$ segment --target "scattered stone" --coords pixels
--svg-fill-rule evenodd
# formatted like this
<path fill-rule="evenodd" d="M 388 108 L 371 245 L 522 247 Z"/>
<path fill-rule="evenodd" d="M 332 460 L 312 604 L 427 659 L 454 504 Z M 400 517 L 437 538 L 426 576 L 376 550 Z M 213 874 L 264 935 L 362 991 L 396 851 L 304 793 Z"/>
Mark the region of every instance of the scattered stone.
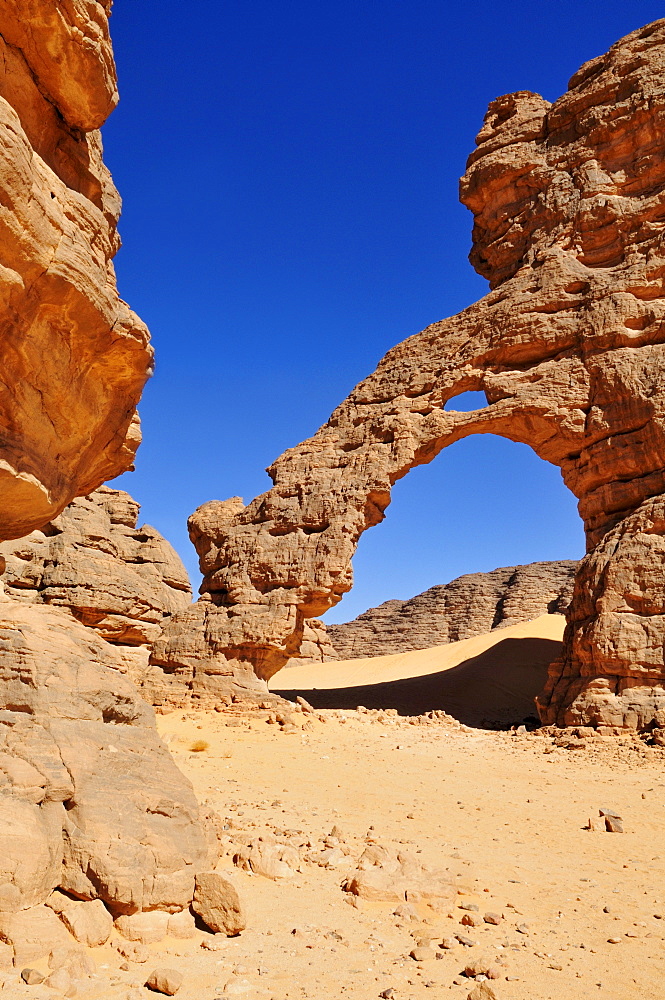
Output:
<path fill-rule="evenodd" d="M 502 922 L 502 917 L 500 914 L 493 912 L 488 912 L 484 914 L 483 919 L 485 923 L 493 925 L 498 925 Z"/>
<path fill-rule="evenodd" d="M 152 990 L 170 996 L 175 995 L 181 987 L 184 981 L 184 977 L 182 973 L 172 969 L 164 968 L 153 971 L 146 981 L 146 986 Z"/>
<path fill-rule="evenodd" d="M 476 942 L 470 938 L 465 936 L 461 934 L 456 934 L 456 938 L 459 943 L 467 947 L 471 947 L 475 946 Z"/>
<path fill-rule="evenodd" d="M 410 953 L 410 957 L 417 962 L 421 962 L 433 959 L 435 954 L 431 946 L 422 944 L 413 948 Z"/>
<path fill-rule="evenodd" d="M 466 962 L 464 970 L 464 974 L 469 978 L 475 978 L 478 976 L 487 976 L 488 970 L 493 967 L 493 961 L 488 955 L 481 955 Z"/>
<path fill-rule="evenodd" d="M 38 970 L 31 968 L 24 968 L 21 973 L 22 980 L 28 985 L 38 985 L 44 982 L 45 976 Z"/>
<path fill-rule="evenodd" d="M 482 921 L 479 915 L 469 913 L 465 913 L 460 922 L 463 926 L 469 926 L 473 927 L 482 925 Z"/>
<path fill-rule="evenodd" d="M 622 938 L 620 937 L 611 937 L 607 939 L 609 943 L 613 944 L 617 944 L 622 943 Z"/>

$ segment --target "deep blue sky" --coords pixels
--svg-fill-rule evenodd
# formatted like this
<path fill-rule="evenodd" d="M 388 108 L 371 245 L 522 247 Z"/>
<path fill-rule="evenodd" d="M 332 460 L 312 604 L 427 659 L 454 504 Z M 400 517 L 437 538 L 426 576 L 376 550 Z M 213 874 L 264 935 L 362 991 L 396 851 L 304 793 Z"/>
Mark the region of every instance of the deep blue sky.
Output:
<path fill-rule="evenodd" d="M 481 296 L 488 286 L 467 264 L 472 216 L 458 203 L 458 181 L 490 100 L 511 90 L 533 89 L 552 101 L 563 92 L 574 70 L 628 32 L 665 14 L 665 5 L 647 0 L 565 0 L 528 4 L 478 0 L 310 1 L 116 0 L 112 21 L 122 101 L 104 130 L 107 161 L 124 198 L 123 247 L 116 261 L 121 293 L 150 325 L 158 366 L 140 407 L 145 433 L 135 472 L 116 480 L 143 504 L 143 518 L 161 530 L 180 551 L 198 587 L 196 559 L 186 535 L 186 516 L 204 500 L 240 495 L 247 501 L 270 486 L 264 469 L 280 452 L 307 437 L 392 345 Z M 406 597 L 463 573 L 541 559 L 580 557 L 584 542 L 574 499 L 561 484 L 560 473 L 522 446 L 491 436 L 480 436 L 458 443 L 396 485 L 385 522 L 364 535 L 354 562 L 357 585 L 328 619 L 342 621 L 390 597 Z"/>

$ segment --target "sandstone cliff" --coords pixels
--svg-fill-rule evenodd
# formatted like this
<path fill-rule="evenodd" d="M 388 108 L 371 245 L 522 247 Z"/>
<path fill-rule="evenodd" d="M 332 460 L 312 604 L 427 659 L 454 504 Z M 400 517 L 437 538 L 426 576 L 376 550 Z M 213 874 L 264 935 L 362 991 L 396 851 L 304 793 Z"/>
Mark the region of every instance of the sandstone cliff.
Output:
<path fill-rule="evenodd" d="M 546 722 L 647 726 L 664 709 L 665 584 L 652 567 L 661 564 L 665 524 L 660 515 L 665 487 L 665 300 L 663 296 L 665 176 L 665 21 L 658 21 L 626 37 L 574 74 L 567 92 L 553 104 L 527 90 L 492 101 L 461 183 L 461 198 L 474 215 L 472 262 L 491 284 L 490 294 L 455 317 L 438 322 L 392 349 L 312 438 L 284 453 L 269 469 L 274 488 L 245 506 L 240 499 L 204 504 L 189 521 L 204 576 L 202 599 L 157 642 L 154 660 L 183 697 L 195 694 L 213 697 L 256 678 L 256 689 L 300 649 L 305 621 L 335 605 L 352 584 L 351 560 L 360 534 L 383 518 L 393 484 L 415 466 L 431 461 L 444 447 L 472 433 L 496 433 L 531 446 L 540 457 L 560 467 L 565 483 L 578 498 L 590 553 L 582 563 L 569 616 L 563 662 L 554 667 L 539 709 Z M 443 409 L 446 403 L 466 390 L 485 390 L 488 406 L 470 413 Z"/>
<path fill-rule="evenodd" d="M 446 584 L 435 586 L 407 601 L 391 600 L 367 611 L 349 623 L 327 626 L 326 632 L 338 659 L 362 658 L 429 648 L 487 633 L 495 629 L 531 620 L 548 613 L 565 614 L 572 596 L 573 582 L 578 565 L 575 561 L 556 561 L 501 568 L 488 573 L 466 574 Z M 303 648 L 303 659 L 322 660 L 313 649 L 309 657 Z"/>
<path fill-rule="evenodd" d="M 130 467 L 140 438 L 136 406 L 152 364 L 146 327 L 117 295 L 112 259 L 120 245 L 116 227 L 121 203 L 104 163 L 99 129 L 117 102 L 116 77 L 108 30 L 110 3 L 93 0 L 0 0 L 0 188 L 3 194 L 0 209 L 0 312 L 3 318 L 0 345 L 0 538 L 19 538 L 56 516 L 74 496 L 84 495 Z"/>

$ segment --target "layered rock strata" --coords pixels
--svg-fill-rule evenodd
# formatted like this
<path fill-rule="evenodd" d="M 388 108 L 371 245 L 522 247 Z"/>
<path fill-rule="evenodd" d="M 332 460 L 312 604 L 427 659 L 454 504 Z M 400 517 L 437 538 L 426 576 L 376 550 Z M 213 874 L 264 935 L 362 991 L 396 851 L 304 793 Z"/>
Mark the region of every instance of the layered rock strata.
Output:
<path fill-rule="evenodd" d="M 152 364 L 147 328 L 118 296 L 112 260 L 120 244 L 116 228 L 121 202 L 103 161 L 99 130 L 117 102 L 116 76 L 108 29 L 109 1 L 0 0 L 0 187 L 2 194 L 0 209 L 0 373 L 0 538 L 19 538 L 56 516 L 73 497 L 91 492 L 104 481 L 130 468 L 140 438 L 136 406 Z"/>
<path fill-rule="evenodd" d="M 589 551 L 580 568 L 570 613 L 562 662 L 554 667 L 538 708 L 544 721 L 557 724 L 602 723 L 646 727 L 665 709 L 663 650 L 665 642 L 665 583 L 661 572 L 665 525 L 659 514 L 665 489 L 665 301 L 663 295 L 665 216 L 665 21 L 658 21 L 626 37 L 574 74 L 567 92 L 553 104 L 526 90 L 492 101 L 461 183 L 461 199 L 474 215 L 472 264 L 491 283 L 488 295 L 456 316 L 437 323 L 392 349 L 312 438 L 284 453 L 269 469 L 274 488 L 246 505 L 238 498 L 204 504 L 189 520 L 204 576 L 201 601 L 173 622 L 153 655 L 176 690 L 212 695 L 270 677 L 300 648 L 305 621 L 335 605 L 352 584 L 351 560 L 361 533 L 383 519 L 392 485 L 414 467 L 431 461 L 444 447 L 473 433 L 493 433 L 530 445 L 540 457 L 560 467 L 564 481 L 578 499 Z M 488 406 L 468 413 L 443 408 L 466 390 L 485 391 Z"/>
<path fill-rule="evenodd" d="M 43 603 L 68 609 L 80 622 L 93 628 L 103 638 L 116 645 L 147 648 L 160 633 L 163 619 L 191 604 L 191 589 L 187 573 L 175 549 L 150 525 L 137 526 L 140 506 L 128 493 L 105 486 L 87 496 L 77 498 L 57 517 L 22 539 L 0 543 L 0 556 L 5 556 L 6 568 L 2 577 L 7 595 L 23 601 Z"/>
<path fill-rule="evenodd" d="M 349 623 L 326 626 L 326 634 L 338 659 L 362 658 L 429 648 L 487 633 L 495 629 L 534 619 L 544 614 L 564 614 L 570 604 L 578 562 L 570 561 L 540 562 L 461 576 L 447 584 L 435 586 L 409 600 L 391 600 L 367 611 Z M 308 656 L 309 649 L 302 648 L 302 657 L 314 661 L 330 658 L 326 651 L 322 656 L 319 647 Z"/>

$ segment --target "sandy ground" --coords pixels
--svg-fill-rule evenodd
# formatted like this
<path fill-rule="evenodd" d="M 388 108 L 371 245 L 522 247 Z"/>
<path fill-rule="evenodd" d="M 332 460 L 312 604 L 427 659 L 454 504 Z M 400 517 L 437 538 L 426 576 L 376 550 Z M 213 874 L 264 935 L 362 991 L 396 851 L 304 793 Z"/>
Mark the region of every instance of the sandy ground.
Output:
<path fill-rule="evenodd" d="M 420 714 L 433 710 L 443 710 L 466 724 L 488 728 L 504 727 L 534 714 L 534 698 L 544 688 L 549 664 L 559 655 L 565 623 L 563 615 L 543 615 L 535 620 L 495 630 L 488 634 L 432 648 L 376 657 L 297 666 L 280 672 L 271 680 L 272 689 L 291 699 L 301 692 L 317 707 L 354 708 L 360 705 L 370 708 L 398 707 L 401 714 Z"/>
<path fill-rule="evenodd" d="M 494 732 L 459 725 L 443 716 L 410 718 L 370 711 L 275 712 L 234 708 L 223 712 L 175 712 L 159 717 L 159 727 L 179 766 L 189 775 L 201 802 L 218 813 L 221 839 L 219 869 L 235 881 L 247 908 L 248 928 L 234 939 L 197 931 L 193 939 L 149 945 L 147 963 L 125 962 L 111 946 L 93 950 L 98 974 L 79 988 L 78 997 L 136 1000 L 153 996 L 143 985 L 152 969 L 167 966 L 185 974 L 178 1000 L 202 1000 L 238 996 L 253 1000 L 311 1000 L 456 997 L 465 1000 L 478 984 L 463 973 L 471 960 L 498 976 L 486 982 L 499 1000 L 661 1000 L 665 995 L 665 751 L 634 738 Z M 410 882 L 409 901 L 363 901 L 340 887 L 368 846 L 381 853 L 405 852 L 426 873 Z M 234 867 L 233 856 L 261 837 L 268 850 L 285 850 L 287 877 L 275 880 Z M 600 807 L 612 807 L 624 818 L 624 834 L 583 829 Z M 46 987 L 17 985 L 14 974 L 2 994 L 11 997 L 54 997 Z M 427 899 L 422 885 L 440 886 L 442 873 L 448 885 L 441 898 Z M 498 925 L 483 921 L 487 912 L 497 913 Z M 457 943 L 458 934 L 474 944 Z"/>

